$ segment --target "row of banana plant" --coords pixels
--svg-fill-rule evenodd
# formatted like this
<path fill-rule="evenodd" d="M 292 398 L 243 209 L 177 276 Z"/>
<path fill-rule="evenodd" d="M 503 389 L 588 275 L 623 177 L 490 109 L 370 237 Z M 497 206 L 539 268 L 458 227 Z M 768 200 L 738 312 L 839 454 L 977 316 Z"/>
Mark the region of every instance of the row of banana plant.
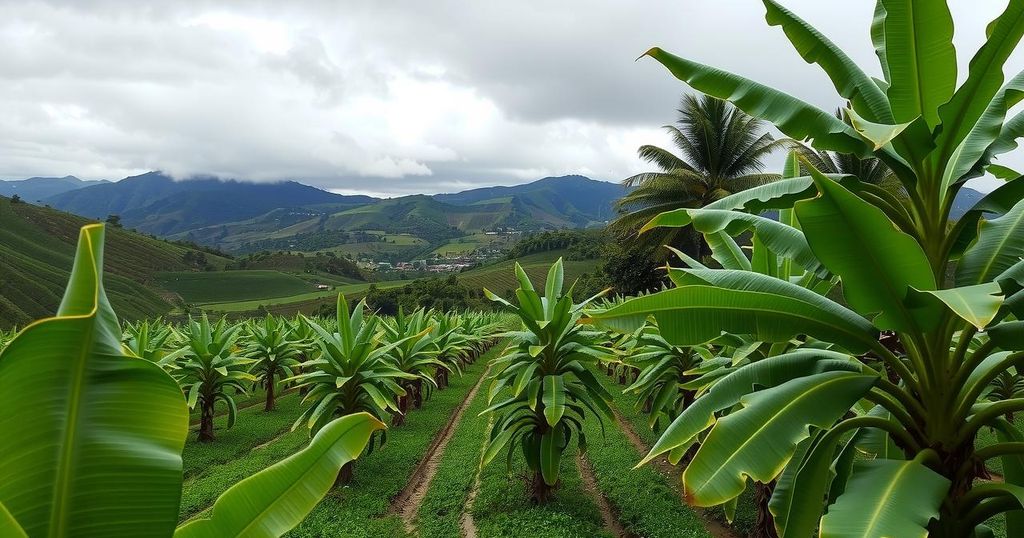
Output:
<path fill-rule="evenodd" d="M 345 388 L 339 379 L 358 376 L 359 372 L 350 368 L 345 376 L 336 373 L 345 369 L 340 362 L 353 362 L 360 367 L 363 363 L 345 353 L 366 353 L 388 368 L 369 378 L 391 379 L 395 385 L 371 383 L 381 396 L 390 403 L 374 410 L 374 415 L 399 425 L 411 406 L 421 407 L 424 395 L 434 388 L 444 388 L 452 371 L 461 373 L 461 365 L 472 361 L 494 341 L 498 317 L 488 313 L 442 313 L 420 309 L 408 316 L 401 312 L 395 317 L 379 317 L 365 312 L 365 306 L 360 302 L 351 313 L 345 297 L 338 296 L 338 320 L 329 320 L 299 316 L 292 319 L 268 315 L 264 318 L 231 323 L 224 319 L 212 321 L 205 315 L 189 320 L 180 327 L 156 319 L 124 324 L 123 345 L 130 354 L 158 363 L 179 382 L 190 409 L 198 409 L 200 417 L 199 441 L 214 441 L 213 422 L 218 401 L 226 407 L 228 429 L 234 425 L 238 408 L 235 398 L 261 387 L 265 394 L 264 411 L 274 411 L 279 393 L 290 386 L 301 387 L 306 396 L 327 373 L 336 389 Z M 333 341 L 332 333 L 346 327 L 356 336 L 364 329 L 363 340 L 355 339 L 349 349 L 329 349 L 321 344 Z M 307 409 L 307 415 L 315 416 L 310 427 L 314 432 L 333 416 L 326 405 Z M 365 349 L 354 346 L 359 341 L 365 342 Z"/>
<path fill-rule="evenodd" d="M 386 437 L 386 421 L 396 424 L 434 388 L 445 386 L 450 371 L 458 372 L 493 343 L 508 319 L 493 313 L 445 313 L 422 311 L 389 319 L 372 314 L 361 301 L 353 308 L 339 295 L 336 319 L 273 317 L 236 323 L 199 317 L 179 326 L 155 320 L 120 325 L 106 298 L 102 284 L 103 225 L 84 226 L 68 288 L 57 315 L 32 324 L 20 331 L 0 332 L 0 403 L 5 410 L 0 422 L 6 433 L 0 441 L 0 536 L 280 536 L 299 523 L 332 487 L 351 478 L 352 461 Z M 308 427 L 312 440 L 307 448 L 226 490 L 207 516 L 176 526 L 182 483 L 182 452 L 190 424 L 189 408 L 200 410 L 199 441 L 213 441 L 215 404 L 225 402 L 228 428 L 238 416 L 235 397 L 261 386 L 266 392 L 265 410 L 273 411 L 279 390 L 290 385 L 300 389 L 308 405 L 293 427 Z"/>
<path fill-rule="evenodd" d="M 713 251 L 714 264 L 681 256 L 686 268 L 668 268 L 672 289 L 594 308 L 584 321 L 612 331 L 621 358 L 638 372 L 629 388 L 663 433 L 642 464 L 662 455 L 684 466 L 682 478 L 687 500 L 696 506 L 732 506 L 752 481 L 765 491 L 772 524 L 762 532 L 786 537 L 921 536 L 950 537 L 991 536 L 990 520 L 1004 513 L 1007 536 L 1024 535 L 1024 431 L 1007 417 L 1024 408 L 1017 370 L 1024 358 L 1024 178 L 992 159 L 1015 148 L 1024 131 L 1024 115 L 1010 112 L 1024 97 L 1024 73 L 1005 81 L 1002 68 L 1024 34 L 1024 0 L 1010 0 L 990 26 L 964 77 L 958 78 L 952 16 L 945 1 L 878 0 L 870 34 L 884 77 L 871 78 L 828 38 L 774 0 L 764 0 L 769 25 L 780 27 L 804 60 L 822 67 L 847 105 L 842 119 L 763 84 L 653 48 L 647 54 L 696 90 L 723 99 L 817 149 L 882 160 L 900 182 L 897 190 L 885 189 L 850 176 L 824 174 L 792 155 L 784 179 L 729 196 L 701 209 L 682 209 L 658 215 L 645 228 L 690 227 L 703 234 Z M 964 182 L 986 173 L 1003 181 L 955 222 L 949 217 Z M 1000 459 L 1005 480 L 990 481 L 986 463 Z M 978 445 L 982 430 L 996 431 L 996 444 Z"/>

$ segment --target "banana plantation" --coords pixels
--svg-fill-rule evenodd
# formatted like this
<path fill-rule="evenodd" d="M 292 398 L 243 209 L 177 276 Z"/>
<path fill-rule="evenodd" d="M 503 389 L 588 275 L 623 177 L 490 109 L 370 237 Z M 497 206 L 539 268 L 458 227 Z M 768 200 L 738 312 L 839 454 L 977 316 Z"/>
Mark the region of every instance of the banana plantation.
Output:
<path fill-rule="evenodd" d="M 1024 536 L 1024 230 L 1024 178 L 995 158 L 1015 151 L 1024 131 L 1024 116 L 1014 110 L 1024 97 L 1024 74 L 1004 77 L 1004 66 L 1024 35 L 1024 0 L 1010 0 L 959 75 L 952 14 L 943 1 L 879 0 L 866 38 L 874 48 L 881 77 L 873 77 L 834 42 L 775 0 L 763 0 L 768 25 L 781 30 L 800 58 L 824 71 L 844 105 L 837 115 L 753 80 L 654 47 L 643 55 L 691 90 L 742 122 L 763 122 L 789 138 L 751 147 L 785 154 L 782 168 L 732 192 L 694 179 L 706 171 L 651 145 L 640 154 L 663 170 L 641 178 L 621 209 L 639 223 L 628 239 L 669 238 L 661 288 L 630 295 L 615 289 L 582 293 L 558 259 L 540 280 L 515 263 L 516 290 L 482 290 L 494 309 L 474 311 L 400 310 L 392 317 L 339 293 L 333 312 L 232 320 L 200 313 L 179 320 L 120 321 L 104 293 L 104 224 L 82 227 L 72 272 L 56 315 L 0 335 L 0 536 L 205 537 L 335 536 L 514 537 L 622 536 L 626 537 L 971 538 Z M 953 204 L 967 181 L 987 175 L 999 184 L 954 219 Z M 675 205 L 665 200 L 673 182 L 685 182 L 701 203 Z M 694 237 L 699 247 L 687 253 L 671 237 Z M 882 180 L 859 171 L 885 169 Z"/>

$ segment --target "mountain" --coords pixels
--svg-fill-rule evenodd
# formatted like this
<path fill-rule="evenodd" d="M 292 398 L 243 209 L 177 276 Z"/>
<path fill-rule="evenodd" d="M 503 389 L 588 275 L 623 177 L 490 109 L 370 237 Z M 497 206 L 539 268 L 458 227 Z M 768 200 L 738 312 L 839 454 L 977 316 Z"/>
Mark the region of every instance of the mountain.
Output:
<path fill-rule="evenodd" d="M 957 194 L 950 212 L 950 218 L 954 219 L 959 219 L 979 201 L 985 196 L 985 194 L 963 186 Z"/>
<path fill-rule="evenodd" d="M 87 219 L 52 209 L 25 203 L 13 203 L 10 198 L 0 197 L 0 327 L 21 326 L 33 320 L 56 313 L 71 269 L 80 227 L 88 223 Z M 186 245 L 171 243 L 109 226 L 106 231 L 104 284 L 110 300 L 119 316 L 132 319 L 161 315 L 172 309 L 171 296 L 153 286 L 158 271 L 184 271 L 222 267 L 229 261 L 213 254 L 198 251 Z M 195 263 L 201 252 L 205 264 L 201 268 Z"/>
<path fill-rule="evenodd" d="M 406 196 L 383 200 L 365 196 L 342 196 L 292 181 L 269 184 L 232 181 L 203 176 L 179 182 L 157 171 L 117 181 L 63 193 L 44 199 L 51 206 L 90 218 L 104 219 L 109 215 L 119 215 L 123 226 L 169 238 L 186 240 L 239 252 L 262 250 L 320 250 L 346 244 L 365 242 L 394 243 L 396 234 L 413 237 L 402 242 L 426 245 L 498 229 L 532 230 L 586 227 L 605 223 L 613 214 L 613 202 L 623 194 L 622 186 L 578 176 L 549 177 L 520 186 L 482 188 L 451 194 Z"/>
<path fill-rule="evenodd" d="M 338 207 L 349 207 L 375 201 L 371 197 L 338 195 L 292 181 L 276 183 L 251 183 L 211 178 L 201 178 L 177 181 L 157 171 L 127 178 L 120 181 L 56 195 L 45 200 L 54 207 L 90 218 L 103 218 L 112 214 L 119 215 L 124 226 L 159 235 L 166 236 L 212 225 L 239 221 L 257 217 L 275 209 L 334 204 Z"/>
<path fill-rule="evenodd" d="M 583 227 L 609 220 L 615 215 L 611 205 L 625 193 L 624 187 L 618 184 L 595 180 L 578 175 L 548 177 L 524 185 L 491 187 L 474 189 L 452 194 L 435 195 L 433 199 L 453 205 L 472 205 L 503 202 L 517 203 L 520 210 L 525 211 L 540 221 L 559 227 Z"/>
<path fill-rule="evenodd" d="M 35 203 L 50 197 L 91 186 L 108 183 L 104 181 L 84 181 L 70 175 L 63 177 L 35 177 L 22 180 L 16 180 L 0 181 L 0 196 L 10 197 L 17 195 L 26 202 Z"/>

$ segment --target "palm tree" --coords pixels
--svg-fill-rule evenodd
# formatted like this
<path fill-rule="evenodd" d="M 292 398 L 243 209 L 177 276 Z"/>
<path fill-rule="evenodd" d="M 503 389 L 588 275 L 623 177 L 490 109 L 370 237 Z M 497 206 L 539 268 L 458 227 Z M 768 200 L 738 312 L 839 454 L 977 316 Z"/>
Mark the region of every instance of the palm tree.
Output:
<path fill-rule="evenodd" d="M 636 187 L 616 203 L 616 208 L 620 214 L 611 227 L 622 237 L 634 242 L 638 229 L 659 213 L 682 208 L 700 208 L 734 193 L 779 179 L 779 174 L 764 173 L 764 158 L 784 144 L 776 140 L 766 130 L 766 122 L 750 116 L 725 101 L 707 95 L 683 95 L 675 124 L 666 126 L 678 153 L 653 145 L 643 145 L 637 150 L 640 158 L 655 165 L 659 171 L 641 173 L 622 180 L 626 187 Z M 705 251 L 702 237 L 686 228 L 658 228 L 639 237 L 649 244 L 675 246 L 700 258 Z"/>
<path fill-rule="evenodd" d="M 268 314 L 262 323 L 254 322 L 249 328 L 244 354 L 255 360 L 250 371 L 256 378 L 255 383 L 264 387 L 266 391 L 265 411 L 273 411 L 276 406 L 276 387 L 278 380 L 294 376 L 301 362 L 302 345 L 293 339 L 291 328 L 285 320 L 280 320 Z"/>

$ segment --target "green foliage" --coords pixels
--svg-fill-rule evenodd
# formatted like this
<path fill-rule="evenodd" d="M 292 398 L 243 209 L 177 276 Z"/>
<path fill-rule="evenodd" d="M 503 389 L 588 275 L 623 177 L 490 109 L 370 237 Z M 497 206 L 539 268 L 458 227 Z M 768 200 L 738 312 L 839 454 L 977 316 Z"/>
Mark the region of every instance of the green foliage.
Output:
<path fill-rule="evenodd" d="M 508 396 L 487 408 L 497 413 L 481 463 L 486 466 L 502 449 L 507 449 L 510 461 L 516 448 L 522 449 L 529 467 L 535 473 L 535 497 L 538 502 L 545 502 L 550 488 L 556 485 L 562 457 L 574 436 L 583 451 L 587 444 L 583 423 L 589 415 L 610 417 L 609 395 L 586 366 L 606 357 L 609 351 L 600 348 L 600 335 L 577 324 L 588 301 L 578 304 L 573 303 L 572 289 L 563 290 L 563 268 L 561 258 L 550 269 L 542 297 L 534 288 L 528 276 L 517 263 L 516 274 L 520 287 L 516 291 L 518 307 L 487 291 L 488 297 L 516 313 L 526 329 L 513 334 L 514 341 L 505 354 L 493 363 L 494 371 L 488 393 L 490 403 L 501 393 Z"/>
<path fill-rule="evenodd" d="M 367 304 L 382 315 L 396 315 L 400 309 L 410 311 L 420 308 L 431 310 L 448 311 L 481 310 L 490 307 L 479 289 L 466 286 L 454 275 L 417 280 L 402 287 L 383 289 L 372 284 L 365 297 Z"/>
<path fill-rule="evenodd" d="M 325 471 L 336 469 L 360 453 L 372 432 L 384 426 L 367 415 L 353 415 L 331 423 L 305 450 L 235 485 L 219 499 L 211 517 L 175 529 L 182 477 L 181 453 L 189 415 L 175 380 L 155 363 L 123 354 L 120 328 L 104 292 L 102 280 L 104 229 L 101 224 L 83 227 L 73 270 L 58 315 L 36 322 L 21 332 L 0 354 L 0 396 L 7 411 L 2 427 L 10 434 L 0 441 L 5 457 L 0 462 L 5 479 L 0 485 L 0 525 L 4 535 L 95 536 L 258 536 L 279 536 L 303 519 L 332 484 L 322 478 Z"/>
<path fill-rule="evenodd" d="M 988 29 L 987 38 L 958 88 L 950 12 L 944 2 L 879 0 L 871 36 L 886 79 L 877 85 L 828 39 L 773 0 L 764 0 L 770 24 L 780 26 L 803 58 L 822 67 L 849 106 L 844 112 L 850 124 L 765 85 L 655 49 L 647 53 L 700 92 L 724 99 L 818 149 L 880 159 L 900 183 L 902 192 L 856 177 L 825 176 L 807 162 L 787 162 L 788 179 L 717 200 L 708 208 L 736 213 L 729 222 L 753 222 L 741 213 L 780 209 L 780 222 L 790 230 L 754 226 L 750 258 L 726 239 L 738 230 L 732 224 L 717 232 L 701 228 L 699 212 L 684 211 L 658 217 L 647 226 L 692 226 L 721 245 L 714 257 L 725 269 L 692 268 L 669 272 L 677 288 L 593 313 L 594 320 L 618 330 L 634 330 L 653 315 L 665 340 L 676 345 L 710 345 L 717 354 L 719 339 L 737 337 L 762 342 L 770 351 L 758 361 L 734 364 L 668 427 L 645 461 L 666 452 L 677 462 L 694 442 L 701 447 L 682 475 L 687 494 L 698 506 L 728 503 L 741 494 L 748 477 L 761 482 L 778 481 L 770 504 L 780 536 L 806 536 L 819 531 L 826 536 L 970 536 L 988 531 L 976 527 L 997 514 L 1023 509 L 1018 491 L 1024 478 L 1007 476 L 1007 484 L 976 484 L 981 462 L 1000 457 L 1004 466 L 1022 463 L 1021 434 L 1001 416 L 1024 408 L 1021 398 L 990 402 L 991 383 L 1024 360 L 1016 334 L 1024 283 L 1019 225 L 1024 206 L 1018 179 L 1011 179 L 988 195 L 958 223 L 947 222 L 954 199 L 965 181 L 982 173 L 996 155 L 1016 147 L 1019 119 L 1007 117 L 1008 108 L 1024 98 L 1021 79 L 1003 84 L 1002 65 L 1024 34 L 1024 3 L 1012 1 Z M 974 439 L 984 427 L 997 427 L 1008 434 L 995 445 L 977 449 Z M 835 281 L 841 281 L 841 303 L 825 298 Z M 1007 516 L 1007 535 L 1020 533 L 1018 518 Z M 952 283 L 945 273 L 959 259 Z M 857 461 L 857 452 L 876 458 Z M 807 260 L 807 248 L 821 268 Z M 802 168 L 810 177 L 792 177 Z"/>
<path fill-rule="evenodd" d="M 505 258 L 514 260 L 530 254 L 567 249 L 567 260 L 587 260 L 600 258 L 607 247 L 608 241 L 607 235 L 603 229 L 595 230 L 568 230 L 546 231 L 529 234 L 513 245 Z"/>
<path fill-rule="evenodd" d="M 256 383 L 265 389 L 267 396 L 265 409 L 269 411 L 275 408 L 275 390 L 279 380 L 293 376 L 297 373 L 303 349 L 302 344 L 293 339 L 292 328 L 285 319 L 268 315 L 262 322 L 253 321 L 248 324 L 247 333 L 244 338 L 245 347 L 241 353 L 256 361 L 250 366 L 250 373 L 254 375 Z"/>
<path fill-rule="evenodd" d="M 683 96 L 675 123 L 665 127 L 680 155 L 660 147 L 645 144 L 638 149 L 639 157 L 656 166 L 659 171 L 637 174 L 622 181 L 624 185 L 634 188 L 616 203 L 620 216 L 612 223 L 612 229 L 627 242 L 643 242 L 649 247 L 669 245 L 701 259 L 706 249 L 700 235 L 683 228 L 663 228 L 638 238 L 636 231 L 658 214 L 680 208 L 701 208 L 736 192 L 779 179 L 777 174 L 764 173 L 763 159 L 781 145 L 766 130 L 766 122 L 748 115 L 724 100 L 705 95 L 699 96 L 688 94 Z"/>
<path fill-rule="evenodd" d="M 312 402 L 295 423 L 293 428 L 305 423 L 313 434 L 336 417 L 358 412 L 366 412 L 383 421 L 399 410 L 395 399 L 406 394 L 399 384 L 402 380 L 414 377 L 396 368 L 386 357 L 396 343 L 380 346 L 376 337 L 378 318 L 364 316 L 365 303 L 361 302 L 350 312 L 344 295 L 338 294 L 336 319 L 325 325 L 312 320 L 307 321 L 318 336 L 319 356 L 302 364 L 303 369 L 308 371 L 286 380 L 300 387 L 310 387 L 303 400 Z"/>
<path fill-rule="evenodd" d="M 183 332 L 183 346 L 164 360 L 174 361 L 173 374 L 185 393 L 189 408 L 200 408 L 202 418 L 199 439 L 203 441 L 212 441 L 214 436 L 212 419 L 216 402 L 223 401 L 228 407 L 228 429 L 234 425 L 237 408 L 232 393 L 245 393 L 248 384 L 257 379 L 247 371 L 254 361 L 240 355 L 236 343 L 243 325 L 229 325 L 224 318 L 212 325 L 205 314 L 198 320 L 190 318 Z"/>

